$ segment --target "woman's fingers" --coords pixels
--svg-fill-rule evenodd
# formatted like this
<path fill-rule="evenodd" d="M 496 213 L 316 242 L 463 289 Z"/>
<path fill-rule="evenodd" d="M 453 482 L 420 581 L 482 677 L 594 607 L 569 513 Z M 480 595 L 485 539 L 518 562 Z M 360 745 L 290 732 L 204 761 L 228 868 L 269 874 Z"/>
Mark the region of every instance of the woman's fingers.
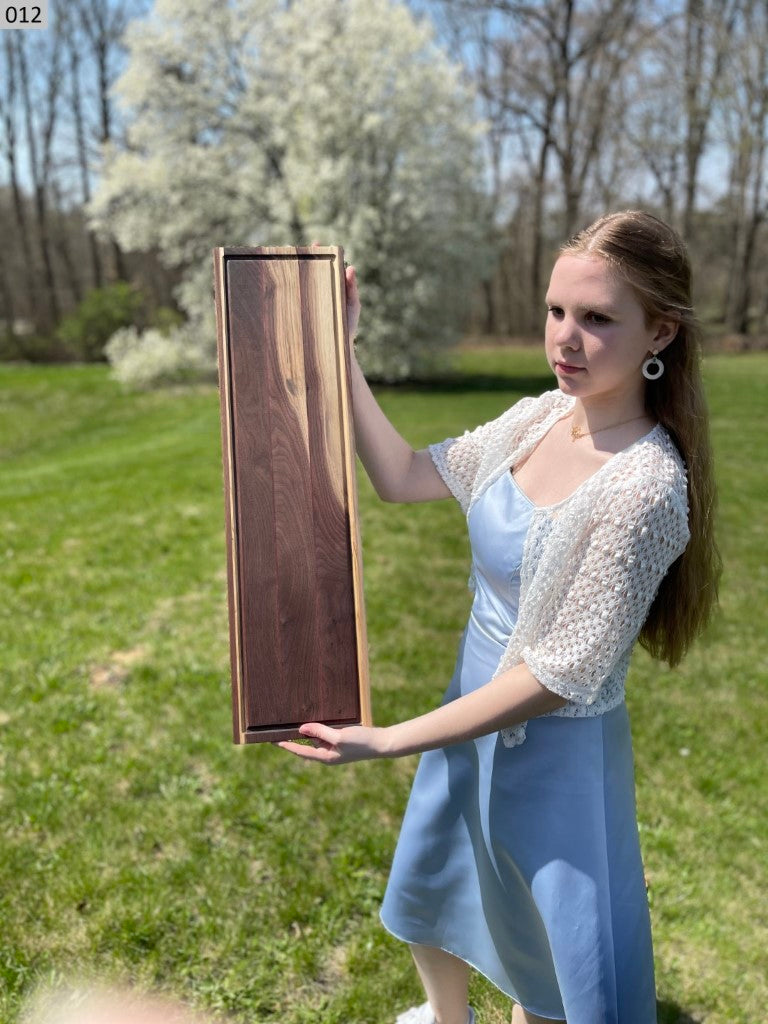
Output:
<path fill-rule="evenodd" d="M 298 728 L 301 735 L 313 741 L 312 747 L 293 741 L 278 741 L 278 746 L 305 759 L 315 760 L 327 762 L 338 758 L 337 744 L 340 730 L 327 726 L 322 723 L 307 723 Z"/>
<path fill-rule="evenodd" d="M 361 304 L 358 289 L 355 266 L 348 266 L 345 272 L 345 281 L 347 308 L 347 324 L 350 341 L 354 341 L 356 335 L 361 311 Z"/>
<path fill-rule="evenodd" d="M 368 726 L 350 726 L 334 728 L 321 723 L 307 723 L 298 728 L 301 736 L 312 740 L 315 745 L 310 746 L 293 741 L 279 741 L 276 745 L 302 758 L 334 765 L 386 756 L 386 731 Z"/>
<path fill-rule="evenodd" d="M 327 747 L 319 747 L 309 746 L 290 741 L 280 741 L 275 744 L 281 748 L 298 756 L 303 759 L 329 763 L 336 760 L 338 756 L 335 750 Z"/>
<path fill-rule="evenodd" d="M 354 307 L 356 312 L 360 304 L 356 274 L 354 266 L 351 266 L 346 269 L 345 277 L 346 285 L 346 294 L 348 306 Z"/>

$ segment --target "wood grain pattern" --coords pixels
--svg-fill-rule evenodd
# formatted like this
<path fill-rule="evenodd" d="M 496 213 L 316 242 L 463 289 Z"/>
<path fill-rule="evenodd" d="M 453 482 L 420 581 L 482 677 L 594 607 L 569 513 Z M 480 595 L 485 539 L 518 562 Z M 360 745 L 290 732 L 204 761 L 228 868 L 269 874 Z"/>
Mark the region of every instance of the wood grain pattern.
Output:
<path fill-rule="evenodd" d="M 370 722 L 367 651 L 352 427 L 351 423 L 342 250 L 337 247 L 303 248 L 214 249 L 227 542 L 234 741 L 249 742 L 297 736 L 297 726 L 308 720 L 333 724 Z"/>

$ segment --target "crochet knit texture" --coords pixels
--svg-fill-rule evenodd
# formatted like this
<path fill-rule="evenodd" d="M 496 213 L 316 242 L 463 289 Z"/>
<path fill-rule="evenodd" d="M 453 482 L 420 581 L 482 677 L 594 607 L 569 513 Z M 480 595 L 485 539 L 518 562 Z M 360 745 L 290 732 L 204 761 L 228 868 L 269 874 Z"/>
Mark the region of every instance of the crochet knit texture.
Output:
<path fill-rule="evenodd" d="M 649 433 L 606 461 L 566 499 L 551 505 L 534 507 L 524 547 L 517 621 L 492 679 L 522 661 L 542 684 L 569 702 L 548 714 L 569 717 L 597 716 L 607 712 L 624 700 L 624 686 L 632 649 L 661 582 L 689 541 L 686 464 L 666 429 L 659 423 Z M 428 446 L 435 466 L 468 518 L 476 501 L 496 479 L 528 454 L 556 421 L 569 413 L 576 399 L 557 390 L 520 400 L 499 417 L 462 435 Z M 524 742 L 526 722 L 500 731 L 506 747 Z M 474 566 L 468 585 L 474 590 Z"/>

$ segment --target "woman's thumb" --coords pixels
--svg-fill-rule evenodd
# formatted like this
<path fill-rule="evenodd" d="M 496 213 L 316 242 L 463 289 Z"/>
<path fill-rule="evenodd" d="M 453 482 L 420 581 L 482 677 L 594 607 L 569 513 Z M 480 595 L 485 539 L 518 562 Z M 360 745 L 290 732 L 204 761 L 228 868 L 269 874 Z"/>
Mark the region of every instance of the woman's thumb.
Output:
<path fill-rule="evenodd" d="M 323 742 L 329 743 L 333 743 L 337 731 L 321 723 L 307 723 L 299 727 L 299 732 L 305 737 L 317 739 Z"/>

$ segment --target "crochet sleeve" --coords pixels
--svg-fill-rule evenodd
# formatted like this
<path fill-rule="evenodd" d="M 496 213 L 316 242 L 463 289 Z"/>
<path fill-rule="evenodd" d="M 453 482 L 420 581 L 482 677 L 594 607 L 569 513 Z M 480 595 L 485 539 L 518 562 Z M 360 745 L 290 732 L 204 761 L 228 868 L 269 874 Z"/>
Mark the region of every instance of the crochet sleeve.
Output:
<path fill-rule="evenodd" d="M 526 416 L 535 406 L 535 398 L 525 396 L 500 416 L 471 430 L 466 430 L 460 437 L 450 437 L 441 442 L 430 444 L 428 448 L 435 466 L 447 486 L 461 506 L 463 513 L 467 514 L 474 484 L 484 454 L 519 423 L 523 423 Z"/>
<path fill-rule="evenodd" d="M 580 557 L 571 565 L 563 566 L 564 583 L 558 579 L 521 648 L 520 657 L 543 685 L 566 699 L 587 706 L 598 698 L 601 685 L 639 634 L 662 579 L 676 559 L 683 553 L 690 537 L 686 505 L 673 486 L 649 479 L 617 488 L 594 514 Z"/>

